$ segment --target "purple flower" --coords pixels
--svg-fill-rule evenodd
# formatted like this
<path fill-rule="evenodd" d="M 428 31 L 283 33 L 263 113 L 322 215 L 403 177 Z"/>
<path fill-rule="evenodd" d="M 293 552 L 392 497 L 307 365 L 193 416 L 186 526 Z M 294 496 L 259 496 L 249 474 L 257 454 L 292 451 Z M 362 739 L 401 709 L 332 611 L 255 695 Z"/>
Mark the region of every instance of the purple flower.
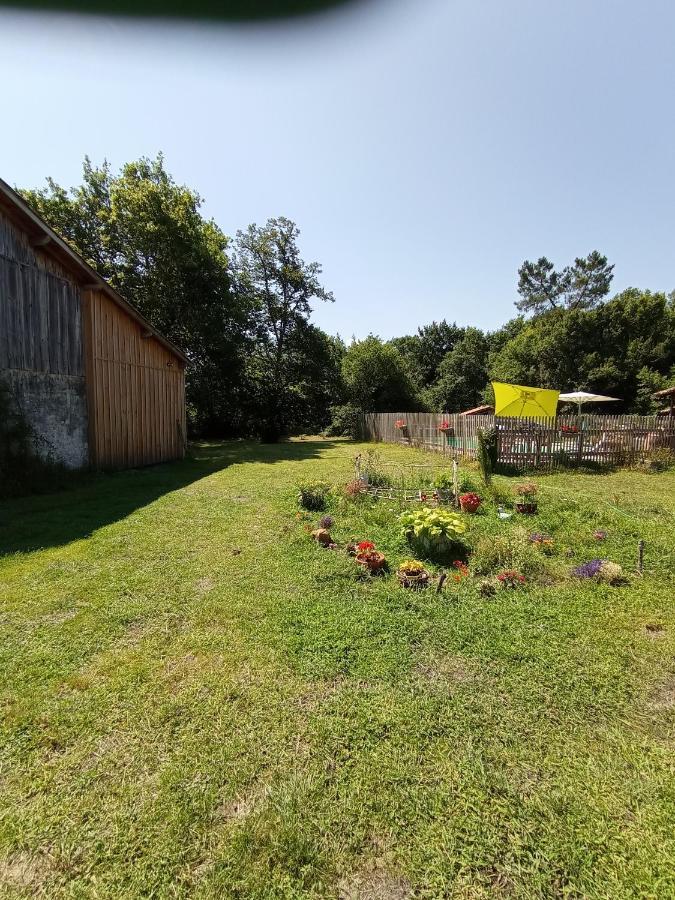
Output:
<path fill-rule="evenodd" d="M 572 570 L 572 576 L 579 578 L 592 578 L 598 575 L 599 572 L 604 561 L 600 559 L 594 559 Z"/>
<path fill-rule="evenodd" d="M 319 524 L 319 528 L 325 529 L 327 530 L 331 528 L 334 522 L 333 517 L 329 515 L 325 515 L 320 519 Z"/>

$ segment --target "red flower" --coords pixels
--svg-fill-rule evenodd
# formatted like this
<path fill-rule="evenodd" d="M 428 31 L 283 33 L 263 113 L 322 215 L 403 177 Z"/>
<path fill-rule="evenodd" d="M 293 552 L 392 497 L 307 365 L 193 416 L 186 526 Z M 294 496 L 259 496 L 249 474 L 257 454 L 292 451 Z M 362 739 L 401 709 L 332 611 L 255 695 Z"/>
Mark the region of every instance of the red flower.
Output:
<path fill-rule="evenodd" d="M 475 511 L 479 506 L 481 502 L 481 498 L 474 492 L 468 492 L 459 496 L 460 504 L 463 510 L 471 512 Z"/>
<path fill-rule="evenodd" d="M 364 552 L 368 550 L 373 550 L 375 547 L 374 543 L 370 541 L 363 541 L 357 544 L 357 548 L 359 552 Z"/>
<path fill-rule="evenodd" d="M 497 575 L 497 579 L 503 586 L 510 587 L 515 587 L 519 585 L 525 584 L 525 577 L 516 571 L 512 570 L 505 570 Z"/>
<path fill-rule="evenodd" d="M 453 574 L 453 578 L 456 582 L 460 582 L 464 577 L 468 577 L 470 573 L 468 568 L 466 564 L 458 560 L 453 561 L 453 565 L 458 571 Z"/>
<path fill-rule="evenodd" d="M 451 428 L 450 422 L 444 421 L 440 424 L 439 429 L 441 431 L 449 431 Z"/>

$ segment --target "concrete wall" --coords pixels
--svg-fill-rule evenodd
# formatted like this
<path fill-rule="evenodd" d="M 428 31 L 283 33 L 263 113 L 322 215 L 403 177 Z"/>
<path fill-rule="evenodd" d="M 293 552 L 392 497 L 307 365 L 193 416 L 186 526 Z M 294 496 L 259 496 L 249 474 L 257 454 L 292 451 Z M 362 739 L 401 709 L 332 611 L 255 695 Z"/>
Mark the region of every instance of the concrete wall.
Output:
<path fill-rule="evenodd" d="M 0 212 L 0 377 L 7 386 L 15 403 L 33 429 L 36 449 L 41 455 L 52 458 L 74 468 L 87 466 L 89 458 L 87 437 L 88 421 L 82 338 L 81 296 L 79 286 L 54 261 L 30 246 L 25 236 Z"/>
<path fill-rule="evenodd" d="M 44 458 L 61 462 L 70 468 L 85 468 L 88 464 L 87 421 L 87 406 L 84 379 L 5 369 L 0 375 L 10 394 L 13 405 L 29 423 L 33 432 L 35 450 Z"/>

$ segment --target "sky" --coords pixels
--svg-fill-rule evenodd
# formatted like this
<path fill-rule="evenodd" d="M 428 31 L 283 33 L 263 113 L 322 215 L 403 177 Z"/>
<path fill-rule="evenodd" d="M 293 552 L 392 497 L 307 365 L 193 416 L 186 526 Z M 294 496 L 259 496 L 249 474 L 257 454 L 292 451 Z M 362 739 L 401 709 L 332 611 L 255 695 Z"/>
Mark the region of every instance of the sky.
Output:
<path fill-rule="evenodd" d="M 227 234 L 281 214 L 298 222 L 302 257 L 322 263 L 324 285 L 335 294 L 335 304 L 317 304 L 312 321 L 346 339 L 374 333 L 389 339 L 440 318 L 492 330 L 513 316 L 518 266 L 544 254 L 560 267 L 597 248 L 615 264 L 614 291 L 630 286 L 669 291 L 675 288 L 675 5 L 669 0 L 374 0 L 288 24 L 240 25 L 112 19 L 0 10 L 0 84 L 4 85 L 0 177 L 19 187 L 38 187 L 49 174 L 66 187 L 79 183 L 83 156 L 114 166 L 162 150 L 171 175 L 201 193 L 205 211 Z"/>

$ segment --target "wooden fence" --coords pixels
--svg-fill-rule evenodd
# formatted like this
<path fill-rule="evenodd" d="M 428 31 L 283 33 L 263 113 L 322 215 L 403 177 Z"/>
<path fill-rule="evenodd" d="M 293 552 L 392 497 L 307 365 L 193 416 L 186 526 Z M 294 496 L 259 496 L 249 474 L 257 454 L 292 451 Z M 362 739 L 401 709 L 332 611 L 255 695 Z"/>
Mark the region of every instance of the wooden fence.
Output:
<path fill-rule="evenodd" d="M 365 439 L 412 446 L 436 451 L 451 456 L 476 456 L 478 430 L 495 428 L 497 436 L 498 463 L 520 469 L 540 469 L 547 470 L 578 465 L 603 465 L 614 466 L 634 463 L 642 458 L 648 458 L 656 451 L 675 453 L 675 418 L 624 415 L 600 416 L 584 414 L 546 419 L 481 416 L 466 416 L 436 413 L 368 413 L 364 419 Z M 398 428 L 396 422 L 405 424 Z"/>

